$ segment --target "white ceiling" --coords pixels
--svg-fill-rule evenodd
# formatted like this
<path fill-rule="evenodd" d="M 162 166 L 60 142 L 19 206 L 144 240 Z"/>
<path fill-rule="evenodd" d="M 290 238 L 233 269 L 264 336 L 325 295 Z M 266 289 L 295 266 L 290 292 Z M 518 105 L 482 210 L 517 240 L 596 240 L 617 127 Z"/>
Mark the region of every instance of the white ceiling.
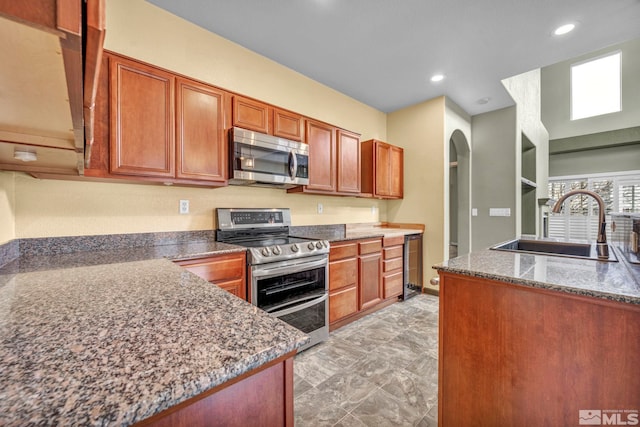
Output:
<path fill-rule="evenodd" d="M 640 37 L 640 0 L 271 0 L 147 0 L 162 8 L 384 112 L 389 112 L 445 94 L 471 115 L 502 108 L 514 104 L 500 83 L 502 79 L 625 41 Z M 567 22 L 578 23 L 574 31 L 562 37 L 552 36 L 553 29 Z M 428 78 L 435 73 L 444 73 L 447 79 L 437 84 L 431 83 Z M 477 101 L 488 96 L 490 101 L 483 105 Z"/>

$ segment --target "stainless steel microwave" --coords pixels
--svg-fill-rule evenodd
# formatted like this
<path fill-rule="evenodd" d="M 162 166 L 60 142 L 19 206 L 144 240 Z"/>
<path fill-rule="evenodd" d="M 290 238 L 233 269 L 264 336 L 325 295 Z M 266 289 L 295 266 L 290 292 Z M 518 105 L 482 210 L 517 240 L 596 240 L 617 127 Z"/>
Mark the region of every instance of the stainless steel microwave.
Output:
<path fill-rule="evenodd" d="M 235 127 L 230 130 L 230 175 L 229 184 L 236 185 L 276 186 L 283 188 L 288 188 L 299 185 L 305 185 L 309 184 L 308 157 L 309 150 L 307 144 Z"/>

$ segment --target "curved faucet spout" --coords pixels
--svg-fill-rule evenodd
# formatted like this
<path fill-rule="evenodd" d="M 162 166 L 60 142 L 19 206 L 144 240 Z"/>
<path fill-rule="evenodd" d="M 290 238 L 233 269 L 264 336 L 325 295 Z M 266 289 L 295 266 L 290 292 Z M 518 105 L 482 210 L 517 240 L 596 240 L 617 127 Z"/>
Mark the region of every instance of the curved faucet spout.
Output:
<path fill-rule="evenodd" d="M 594 198 L 598 204 L 599 214 L 599 220 L 597 242 L 597 253 L 599 258 L 608 258 L 609 256 L 606 234 L 605 209 L 605 205 L 603 200 L 600 195 L 592 191 L 583 189 L 577 189 L 565 193 L 555 204 L 552 209 L 552 212 L 556 213 L 560 212 L 563 204 L 566 199 L 575 195 L 580 194 L 588 195 Z"/>

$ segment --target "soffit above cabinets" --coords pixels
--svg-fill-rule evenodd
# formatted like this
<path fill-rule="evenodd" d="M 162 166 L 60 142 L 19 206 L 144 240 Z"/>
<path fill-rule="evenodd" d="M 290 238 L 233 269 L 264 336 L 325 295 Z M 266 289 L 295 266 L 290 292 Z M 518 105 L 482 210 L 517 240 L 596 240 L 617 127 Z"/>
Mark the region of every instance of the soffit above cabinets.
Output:
<path fill-rule="evenodd" d="M 58 35 L 9 20 L 5 18 L 0 18 L 0 49 L 2 60 L 0 71 L 0 98 L 0 139 L 71 149 L 75 149 L 73 128 L 62 51 Z"/>
<path fill-rule="evenodd" d="M 83 115 L 83 89 L 81 18 L 80 3 L 60 2 L 42 3 L 37 10 L 20 3 L 3 3 L 0 8 L 0 170 L 10 170 L 70 175 L 83 175 L 84 140 Z M 37 154 L 37 160 L 25 162 L 14 158 L 16 149 Z"/>
<path fill-rule="evenodd" d="M 65 149 L 49 147 L 27 145 L 14 143 L 0 142 L 0 170 L 6 170 L 21 171 L 33 173 L 73 175 L 77 175 L 79 166 L 78 162 L 82 163 L 74 149 Z M 16 151 L 20 151 L 34 153 L 38 159 L 34 161 L 25 162 L 14 157 Z"/>

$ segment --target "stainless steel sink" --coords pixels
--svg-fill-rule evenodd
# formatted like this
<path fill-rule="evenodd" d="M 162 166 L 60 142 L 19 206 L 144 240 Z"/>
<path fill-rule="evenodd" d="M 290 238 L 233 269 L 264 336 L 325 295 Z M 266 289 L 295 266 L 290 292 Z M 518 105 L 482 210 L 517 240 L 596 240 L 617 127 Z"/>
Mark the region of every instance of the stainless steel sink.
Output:
<path fill-rule="evenodd" d="M 492 247 L 489 249 L 523 253 L 527 253 L 552 256 L 568 257 L 610 262 L 618 262 L 613 250 L 609 250 L 608 258 L 598 258 L 595 244 L 562 241 L 542 240 L 516 239 L 511 241 L 505 242 Z"/>

